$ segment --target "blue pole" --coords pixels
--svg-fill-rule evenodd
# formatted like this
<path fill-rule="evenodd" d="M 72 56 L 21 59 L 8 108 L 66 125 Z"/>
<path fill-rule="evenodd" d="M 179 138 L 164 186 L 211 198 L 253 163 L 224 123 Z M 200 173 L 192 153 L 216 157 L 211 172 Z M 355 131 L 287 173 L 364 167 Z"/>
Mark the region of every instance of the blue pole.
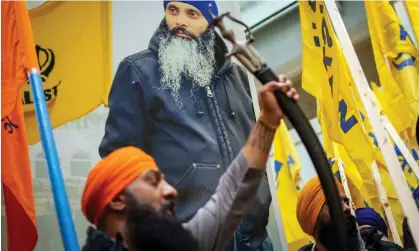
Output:
<path fill-rule="evenodd" d="M 30 84 L 32 89 L 36 114 L 43 147 L 47 162 L 48 169 L 55 205 L 58 220 L 63 243 L 66 251 L 80 251 L 76 233 L 66 192 L 54 139 L 48 111 L 45 99 L 45 95 L 42 86 L 42 82 L 39 71 L 34 68 L 28 73 Z"/>

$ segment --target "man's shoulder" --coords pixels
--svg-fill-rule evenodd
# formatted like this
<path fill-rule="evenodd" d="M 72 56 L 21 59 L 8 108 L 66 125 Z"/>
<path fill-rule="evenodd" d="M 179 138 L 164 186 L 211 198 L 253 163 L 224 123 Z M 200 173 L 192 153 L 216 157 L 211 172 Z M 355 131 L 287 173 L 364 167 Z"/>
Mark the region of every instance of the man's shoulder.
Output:
<path fill-rule="evenodd" d="M 126 57 L 121 61 L 120 66 L 127 66 L 137 73 L 140 79 L 140 82 L 146 82 L 146 80 L 151 78 L 150 75 L 155 75 L 158 71 L 159 67 L 158 63 L 158 59 L 154 52 L 149 49 L 147 49 L 140 52 L 130 55 Z"/>
<path fill-rule="evenodd" d="M 124 58 L 124 61 L 127 61 L 132 64 L 136 64 L 144 60 L 157 60 L 157 58 L 154 52 L 153 53 L 150 49 L 146 49 L 144 50 L 130 55 Z"/>

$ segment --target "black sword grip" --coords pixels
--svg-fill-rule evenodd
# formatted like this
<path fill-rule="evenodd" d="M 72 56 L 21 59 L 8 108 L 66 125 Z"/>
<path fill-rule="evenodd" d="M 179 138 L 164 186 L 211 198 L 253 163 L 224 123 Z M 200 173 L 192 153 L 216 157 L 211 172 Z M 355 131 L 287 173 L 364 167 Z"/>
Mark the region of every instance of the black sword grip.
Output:
<path fill-rule="evenodd" d="M 346 218 L 343 211 L 342 204 L 338 190 L 334 181 L 334 178 L 329 164 L 322 146 L 317 136 L 303 112 L 298 104 L 286 96 L 286 94 L 280 91 L 276 91 L 275 94 L 276 98 L 284 113 L 288 118 L 296 130 L 307 150 L 319 177 L 323 190 L 325 194 L 327 203 L 329 207 L 332 218 L 338 232 L 339 239 L 341 244 L 341 250 L 346 250 L 347 244 L 346 231 Z M 275 73 L 270 68 L 265 65 L 263 65 L 262 69 L 253 73 L 263 85 L 269 82 L 279 80 Z"/>

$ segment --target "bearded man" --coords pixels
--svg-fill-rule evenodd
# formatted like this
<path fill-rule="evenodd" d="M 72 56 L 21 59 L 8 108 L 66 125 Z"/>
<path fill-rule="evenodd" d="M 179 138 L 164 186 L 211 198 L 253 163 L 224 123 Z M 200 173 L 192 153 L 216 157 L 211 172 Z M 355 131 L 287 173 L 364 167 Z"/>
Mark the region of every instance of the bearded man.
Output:
<path fill-rule="evenodd" d="M 315 241 L 315 243 L 307 245 L 299 249 L 299 251 L 338 251 L 343 249 L 339 246 L 337 230 L 331 216 L 329 208 L 326 202 L 326 198 L 322 187 L 318 177 L 314 177 L 305 184 L 299 196 L 297 203 L 297 208 L 296 212 L 298 221 L 301 228 L 306 234 L 313 237 Z M 335 183 L 339 191 L 342 202 L 342 208 L 345 216 L 347 232 L 346 235 L 348 241 L 346 250 L 351 251 L 360 251 L 364 250 L 365 244 L 361 237 L 357 224 L 356 218 L 352 214 L 349 206 L 350 202 L 345 193 L 342 185 L 335 178 Z"/>
<path fill-rule="evenodd" d="M 148 49 L 125 58 L 120 64 L 115 77 L 109 99 L 109 114 L 106 124 L 105 135 L 99 148 L 100 155 L 104 157 L 117 149 L 127 146 L 136 146 L 154 158 L 169 184 L 175 187 L 178 193 L 178 198 L 175 208 L 175 214 L 182 222 L 186 222 L 194 216 L 199 208 L 203 207 L 214 192 L 221 177 L 245 143 L 255 119 L 247 76 L 245 71 L 225 58 L 227 48 L 221 37 L 212 29 L 207 29 L 211 18 L 207 9 L 211 3 L 213 14 L 218 14 L 217 4 L 213 1 L 164 1 L 165 16 L 150 41 Z M 266 173 L 249 213 L 238 228 L 227 249 L 240 251 L 255 250 L 273 250 L 266 229 L 271 199 Z M 280 81 L 287 82 L 283 76 Z"/>

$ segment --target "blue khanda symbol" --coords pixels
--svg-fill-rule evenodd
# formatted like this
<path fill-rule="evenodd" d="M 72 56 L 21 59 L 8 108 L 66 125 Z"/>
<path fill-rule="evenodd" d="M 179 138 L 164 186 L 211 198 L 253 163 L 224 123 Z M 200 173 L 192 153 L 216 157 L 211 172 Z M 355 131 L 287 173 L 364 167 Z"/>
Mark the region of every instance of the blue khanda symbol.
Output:
<path fill-rule="evenodd" d="M 279 177 L 278 179 L 279 173 L 283 165 L 283 163 L 279 161 L 275 160 L 274 163 L 275 178 L 276 184 L 277 189 L 279 185 Z"/>

